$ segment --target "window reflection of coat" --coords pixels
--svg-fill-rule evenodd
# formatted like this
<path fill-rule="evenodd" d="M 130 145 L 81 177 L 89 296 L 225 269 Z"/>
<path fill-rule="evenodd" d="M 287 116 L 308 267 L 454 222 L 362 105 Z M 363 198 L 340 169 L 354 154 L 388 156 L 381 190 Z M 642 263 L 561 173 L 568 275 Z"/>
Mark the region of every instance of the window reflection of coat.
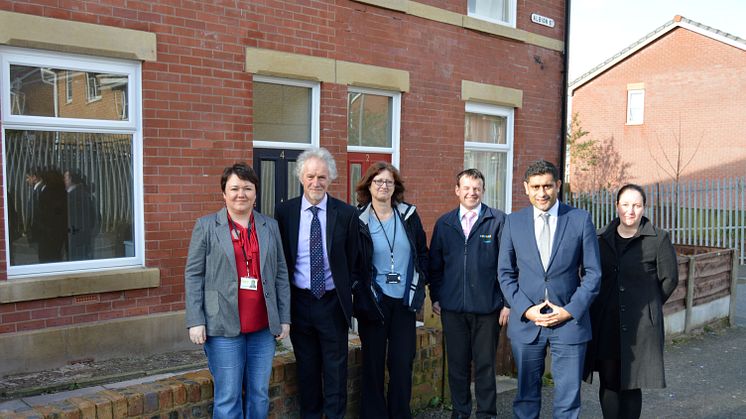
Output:
<path fill-rule="evenodd" d="M 70 187 L 67 192 L 68 218 L 68 254 L 69 260 L 84 260 L 93 258 L 93 239 L 96 234 L 98 227 L 98 214 L 94 204 L 92 195 L 84 185 L 78 184 Z"/>

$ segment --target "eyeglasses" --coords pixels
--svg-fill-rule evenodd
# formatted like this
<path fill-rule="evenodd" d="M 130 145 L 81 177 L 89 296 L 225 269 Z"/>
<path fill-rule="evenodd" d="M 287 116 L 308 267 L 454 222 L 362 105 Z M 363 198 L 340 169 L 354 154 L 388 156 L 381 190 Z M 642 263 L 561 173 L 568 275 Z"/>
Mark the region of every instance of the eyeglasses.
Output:
<path fill-rule="evenodd" d="M 381 179 L 374 179 L 372 182 L 379 187 L 381 187 L 385 185 L 387 187 L 392 187 L 395 183 L 394 181 Z"/>

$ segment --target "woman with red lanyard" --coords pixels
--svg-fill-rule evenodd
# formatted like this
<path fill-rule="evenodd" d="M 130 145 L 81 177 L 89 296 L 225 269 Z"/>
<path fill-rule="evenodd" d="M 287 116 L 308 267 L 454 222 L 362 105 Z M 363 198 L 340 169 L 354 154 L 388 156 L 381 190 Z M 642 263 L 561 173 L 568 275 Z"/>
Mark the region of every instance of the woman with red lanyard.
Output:
<path fill-rule="evenodd" d="M 238 163 L 224 170 L 221 180 L 225 208 L 197 220 L 193 231 L 185 270 L 186 320 L 191 342 L 204 346 L 209 368 L 214 380 L 214 418 L 267 418 L 269 403 L 268 388 L 275 348 L 275 339 L 280 340 L 288 335 L 290 319 L 290 294 L 287 269 L 276 221 L 253 210 L 259 179 L 251 167 L 244 163 Z"/>

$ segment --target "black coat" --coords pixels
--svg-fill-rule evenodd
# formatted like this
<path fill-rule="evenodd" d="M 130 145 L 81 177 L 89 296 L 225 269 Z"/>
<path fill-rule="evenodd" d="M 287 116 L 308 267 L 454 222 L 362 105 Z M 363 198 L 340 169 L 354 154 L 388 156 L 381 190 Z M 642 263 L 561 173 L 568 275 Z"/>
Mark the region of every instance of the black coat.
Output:
<path fill-rule="evenodd" d="M 620 329 L 621 389 L 652 388 L 665 388 L 664 364 L 663 359 L 664 331 L 662 306 L 678 285 L 678 267 L 677 258 L 668 233 L 653 226 L 647 218 L 643 217 L 637 232 L 621 254 L 617 255 L 615 240 L 616 231 L 620 222 L 618 217 L 598 232 L 602 269 L 602 278 L 600 292 L 590 308 L 593 335 L 593 339 L 589 342 L 585 359 L 585 379 L 590 382 L 601 344 L 597 339 L 602 328 L 615 327 Z M 618 304 L 620 324 L 604 324 L 603 310 L 614 298 L 618 298 Z"/>
<path fill-rule="evenodd" d="M 351 284 L 358 278 L 357 263 L 359 246 L 358 241 L 358 220 L 356 208 L 327 194 L 326 247 L 333 280 L 338 298 L 346 321 L 350 326 L 352 311 L 352 301 Z M 276 205 L 275 216 L 280 230 L 290 283 L 294 285 L 294 278 L 297 252 L 300 219 L 301 197 L 297 197 Z"/>

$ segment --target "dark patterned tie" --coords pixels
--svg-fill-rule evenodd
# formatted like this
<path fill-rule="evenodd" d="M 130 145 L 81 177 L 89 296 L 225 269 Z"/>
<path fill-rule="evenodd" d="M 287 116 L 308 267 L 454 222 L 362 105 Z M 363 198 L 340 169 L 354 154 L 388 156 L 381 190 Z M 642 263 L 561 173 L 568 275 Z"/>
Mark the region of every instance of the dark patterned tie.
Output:
<path fill-rule="evenodd" d="M 310 289 L 312 293 L 317 299 L 322 297 L 325 292 L 323 251 L 323 247 L 320 222 L 318 215 L 319 207 L 313 206 L 309 208 L 313 212 L 313 217 L 311 222 L 309 246 L 310 248 Z"/>

